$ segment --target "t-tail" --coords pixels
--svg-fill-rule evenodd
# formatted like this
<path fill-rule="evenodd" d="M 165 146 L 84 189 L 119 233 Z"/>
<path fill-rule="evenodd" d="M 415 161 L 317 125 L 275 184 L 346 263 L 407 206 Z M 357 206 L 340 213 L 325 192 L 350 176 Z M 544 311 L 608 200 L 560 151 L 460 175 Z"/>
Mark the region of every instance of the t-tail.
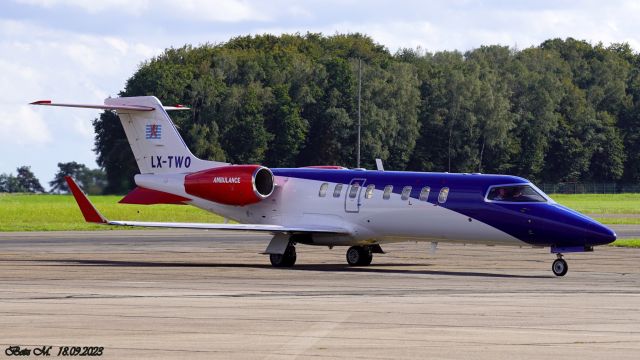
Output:
<path fill-rule="evenodd" d="M 190 110 L 184 107 L 166 107 L 154 96 L 107 98 L 103 105 L 54 103 L 48 100 L 34 102 L 33 105 L 40 105 L 87 108 L 113 110 L 117 112 L 138 166 L 141 174 L 159 174 L 188 173 L 221 166 L 229 165 L 221 162 L 202 160 L 193 155 L 186 145 L 168 114 L 167 110 Z"/>

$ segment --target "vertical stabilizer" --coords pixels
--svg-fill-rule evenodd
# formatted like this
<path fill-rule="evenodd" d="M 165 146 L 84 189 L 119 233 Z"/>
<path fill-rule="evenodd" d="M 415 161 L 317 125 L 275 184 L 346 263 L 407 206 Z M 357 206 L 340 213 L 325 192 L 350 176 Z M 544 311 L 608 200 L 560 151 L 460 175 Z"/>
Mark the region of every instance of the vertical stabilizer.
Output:
<path fill-rule="evenodd" d="M 222 166 L 228 164 L 220 162 L 200 160 L 193 155 L 184 142 L 160 101 L 154 96 L 111 98 L 105 99 L 105 105 L 115 109 L 119 117 L 141 173 L 142 174 L 163 174 L 192 172 L 214 167 Z M 130 110 L 129 107 L 146 107 L 153 108 L 153 111 Z"/>

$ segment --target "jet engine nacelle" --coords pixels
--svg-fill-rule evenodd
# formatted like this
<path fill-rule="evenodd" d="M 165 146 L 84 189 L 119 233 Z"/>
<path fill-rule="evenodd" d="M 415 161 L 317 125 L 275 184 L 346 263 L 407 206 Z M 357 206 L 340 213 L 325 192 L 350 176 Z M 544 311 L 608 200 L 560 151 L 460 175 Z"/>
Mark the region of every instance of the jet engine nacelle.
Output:
<path fill-rule="evenodd" d="M 259 165 L 229 165 L 205 170 L 186 175 L 184 186 L 187 193 L 201 198 L 222 204 L 242 206 L 259 202 L 271 195 L 275 186 L 273 173 L 267 168 Z"/>

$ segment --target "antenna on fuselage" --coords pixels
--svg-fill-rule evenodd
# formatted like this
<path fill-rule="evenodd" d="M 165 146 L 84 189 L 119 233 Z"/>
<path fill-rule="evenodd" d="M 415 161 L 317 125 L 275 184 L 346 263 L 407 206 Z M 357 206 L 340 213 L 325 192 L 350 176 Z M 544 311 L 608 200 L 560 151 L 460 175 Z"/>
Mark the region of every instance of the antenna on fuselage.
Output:
<path fill-rule="evenodd" d="M 375 160 L 377 170 L 380 171 L 384 171 L 384 169 L 383 164 L 381 159 L 377 158 Z"/>

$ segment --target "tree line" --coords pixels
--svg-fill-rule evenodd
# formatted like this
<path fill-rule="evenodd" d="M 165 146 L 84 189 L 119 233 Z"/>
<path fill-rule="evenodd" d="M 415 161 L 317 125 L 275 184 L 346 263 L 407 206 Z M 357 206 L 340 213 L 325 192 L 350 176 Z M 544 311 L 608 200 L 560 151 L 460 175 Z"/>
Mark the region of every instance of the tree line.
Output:
<path fill-rule="evenodd" d="M 393 54 L 367 36 L 359 34 L 325 36 L 309 33 L 236 37 L 224 43 L 166 49 L 164 53 L 143 63 L 127 82 L 121 96 L 155 95 L 166 104 L 184 104 L 192 110 L 172 114 L 173 119 L 191 150 L 200 158 L 237 163 L 260 163 L 274 168 L 327 164 L 354 167 L 356 158 L 358 61 L 362 60 L 362 167 L 374 168 L 374 158 L 382 158 L 387 169 L 400 170 L 499 173 L 523 176 L 537 182 L 581 181 L 638 182 L 640 177 L 640 93 L 639 56 L 626 44 L 595 44 L 573 39 L 551 39 L 537 46 L 521 50 L 503 46 L 484 46 L 464 53 L 457 51 L 426 52 L 419 49 L 403 49 Z M 106 111 L 95 122 L 97 163 L 106 170 L 106 193 L 124 193 L 133 186 L 133 176 L 138 170 L 119 121 L 113 113 Z"/>
<path fill-rule="evenodd" d="M 89 169 L 86 165 L 75 162 L 68 162 L 66 163 L 58 163 L 58 170 L 55 175 L 53 180 L 49 182 L 51 193 L 65 193 L 70 192 L 64 177 L 71 176 L 87 194 L 99 194 L 103 193 L 106 187 L 106 176 L 104 170 L 100 169 Z M 0 193 L 44 193 L 46 192 L 39 180 L 31 170 L 30 166 L 21 166 L 16 169 L 16 175 L 4 173 L 0 174 Z"/>

